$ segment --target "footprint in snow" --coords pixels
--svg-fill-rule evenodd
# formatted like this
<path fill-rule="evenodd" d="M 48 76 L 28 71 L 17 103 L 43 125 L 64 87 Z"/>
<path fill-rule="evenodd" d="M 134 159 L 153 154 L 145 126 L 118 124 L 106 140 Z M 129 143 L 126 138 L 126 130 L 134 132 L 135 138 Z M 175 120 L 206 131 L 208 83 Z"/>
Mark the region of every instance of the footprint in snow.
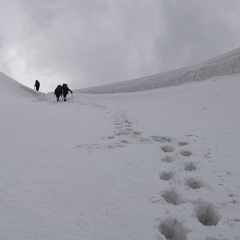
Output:
<path fill-rule="evenodd" d="M 174 161 L 174 158 L 170 156 L 166 155 L 168 156 L 166 156 L 161 159 L 162 161 L 163 162 L 170 163 Z"/>
<path fill-rule="evenodd" d="M 182 156 L 184 156 L 188 157 L 192 155 L 192 152 L 188 150 L 181 150 L 180 152 Z"/>
<path fill-rule="evenodd" d="M 162 143 L 169 142 L 170 142 L 174 139 L 170 137 L 160 136 L 151 136 L 154 141 Z"/>
<path fill-rule="evenodd" d="M 184 142 L 178 142 L 179 147 L 180 146 L 184 146 L 188 145 L 188 142 L 182 141 Z"/>
<path fill-rule="evenodd" d="M 185 182 L 186 186 L 187 186 L 192 189 L 196 189 L 203 188 L 205 185 L 203 181 L 198 179 L 192 178 L 188 178 L 188 180 L 187 178 Z"/>
<path fill-rule="evenodd" d="M 129 132 L 123 129 L 121 129 L 115 134 L 118 136 L 124 135 L 128 135 L 129 133 Z"/>
<path fill-rule="evenodd" d="M 170 145 L 166 145 L 161 147 L 162 151 L 164 151 L 166 153 L 173 152 L 174 151 L 174 147 Z"/>
<path fill-rule="evenodd" d="M 220 219 L 220 216 L 216 209 L 216 208 L 213 204 L 205 202 L 199 202 L 195 204 L 195 213 L 198 220 L 202 225 L 207 226 L 215 226 L 219 223 Z"/>
<path fill-rule="evenodd" d="M 112 136 L 109 136 L 106 138 L 110 139 L 114 139 L 116 137 Z"/>
<path fill-rule="evenodd" d="M 160 179 L 166 181 L 170 180 L 174 178 L 174 173 L 170 171 L 168 172 L 164 171 L 160 173 L 159 176 Z"/>
<path fill-rule="evenodd" d="M 189 231 L 180 220 L 174 217 L 169 217 L 161 221 L 158 227 L 158 231 L 164 236 L 166 240 L 188 240 L 187 235 Z"/>
<path fill-rule="evenodd" d="M 126 119 L 124 119 L 125 124 L 129 125 L 133 124 L 132 123 L 130 120 Z"/>
<path fill-rule="evenodd" d="M 168 204 L 179 205 L 182 203 L 183 203 L 183 201 L 180 195 L 177 191 L 177 190 L 173 188 L 173 189 L 168 190 L 164 191 L 161 195 Z"/>
<path fill-rule="evenodd" d="M 139 131 L 132 131 L 133 134 L 137 136 L 141 135 L 141 132 Z"/>
<path fill-rule="evenodd" d="M 183 165 L 185 166 L 183 166 L 185 171 L 195 171 L 197 168 L 197 163 L 192 162 L 188 162 Z"/>

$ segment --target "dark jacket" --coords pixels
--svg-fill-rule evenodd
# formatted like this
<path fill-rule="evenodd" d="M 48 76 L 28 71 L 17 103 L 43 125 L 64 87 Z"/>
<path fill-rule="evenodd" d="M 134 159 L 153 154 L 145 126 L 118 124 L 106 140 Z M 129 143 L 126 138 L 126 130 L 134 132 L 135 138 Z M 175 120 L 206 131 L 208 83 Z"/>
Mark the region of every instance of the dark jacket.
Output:
<path fill-rule="evenodd" d="M 60 85 L 58 85 L 54 92 L 55 96 L 56 94 L 57 100 L 62 94 L 62 86 Z"/>
<path fill-rule="evenodd" d="M 72 93 L 73 93 L 72 90 L 70 90 L 66 84 L 63 84 L 62 89 L 63 94 L 64 98 L 66 97 L 69 91 Z"/>
<path fill-rule="evenodd" d="M 37 79 L 35 82 L 34 88 L 35 87 L 37 91 L 38 91 L 40 87 L 40 83 Z"/>

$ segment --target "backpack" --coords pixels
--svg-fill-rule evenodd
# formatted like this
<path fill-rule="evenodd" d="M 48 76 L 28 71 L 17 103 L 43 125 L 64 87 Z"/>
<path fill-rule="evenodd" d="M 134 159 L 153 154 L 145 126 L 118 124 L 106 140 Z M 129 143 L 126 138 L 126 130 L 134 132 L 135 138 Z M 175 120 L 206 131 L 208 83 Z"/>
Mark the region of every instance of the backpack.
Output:
<path fill-rule="evenodd" d="M 58 90 L 62 90 L 62 86 L 60 85 L 58 85 L 57 88 Z"/>
<path fill-rule="evenodd" d="M 55 90 L 54 92 L 56 96 L 60 96 L 62 93 L 62 86 L 60 85 L 58 85 Z"/>
<path fill-rule="evenodd" d="M 68 89 L 69 91 L 68 86 L 67 84 L 63 84 L 62 86 L 62 90 L 65 97 L 66 97 L 67 93 L 68 95 Z"/>
<path fill-rule="evenodd" d="M 67 90 L 68 86 L 67 84 L 63 84 L 62 87 L 64 90 L 66 88 Z"/>

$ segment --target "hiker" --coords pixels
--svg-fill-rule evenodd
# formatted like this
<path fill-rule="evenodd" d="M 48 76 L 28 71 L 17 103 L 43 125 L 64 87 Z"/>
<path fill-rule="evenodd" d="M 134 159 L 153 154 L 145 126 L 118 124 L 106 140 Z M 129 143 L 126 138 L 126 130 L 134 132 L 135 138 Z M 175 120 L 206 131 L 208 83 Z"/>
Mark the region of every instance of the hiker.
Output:
<path fill-rule="evenodd" d="M 74 93 L 69 89 L 67 84 L 63 84 L 62 86 L 62 90 L 64 99 L 64 101 L 66 101 L 66 97 L 69 91 L 72 93 Z"/>
<path fill-rule="evenodd" d="M 62 96 L 62 86 L 60 85 L 58 85 L 55 90 L 54 93 L 56 95 L 57 101 L 59 101 L 59 97 Z"/>
<path fill-rule="evenodd" d="M 40 82 L 37 80 L 36 79 L 34 87 L 36 88 L 36 91 L 39 91 L 40 86 Z"/>

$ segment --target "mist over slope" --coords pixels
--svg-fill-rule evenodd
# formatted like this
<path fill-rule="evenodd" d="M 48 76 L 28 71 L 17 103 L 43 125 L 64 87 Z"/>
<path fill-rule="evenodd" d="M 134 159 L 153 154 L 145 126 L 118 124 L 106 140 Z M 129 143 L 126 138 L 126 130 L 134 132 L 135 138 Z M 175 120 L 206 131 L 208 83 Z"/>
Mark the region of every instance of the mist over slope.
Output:
<path fill-rule="evenodd" d="M 134 92 L 147 90 L 181 84 L 192 81 L 198 81 L 207 79 L 212 77 L 229 75 L 233 74 L 240 73 L 240 47 L 234 50 L 214 58 L 208 60 L 204 62 L 194 66 L 179 69 L 168 72 L 145 77 L 132 80 L 125 81 L 89 88 L 77 90 L 77 92 L 88 93 L 100 94 L 111 93 L 115 93 Z"/>

